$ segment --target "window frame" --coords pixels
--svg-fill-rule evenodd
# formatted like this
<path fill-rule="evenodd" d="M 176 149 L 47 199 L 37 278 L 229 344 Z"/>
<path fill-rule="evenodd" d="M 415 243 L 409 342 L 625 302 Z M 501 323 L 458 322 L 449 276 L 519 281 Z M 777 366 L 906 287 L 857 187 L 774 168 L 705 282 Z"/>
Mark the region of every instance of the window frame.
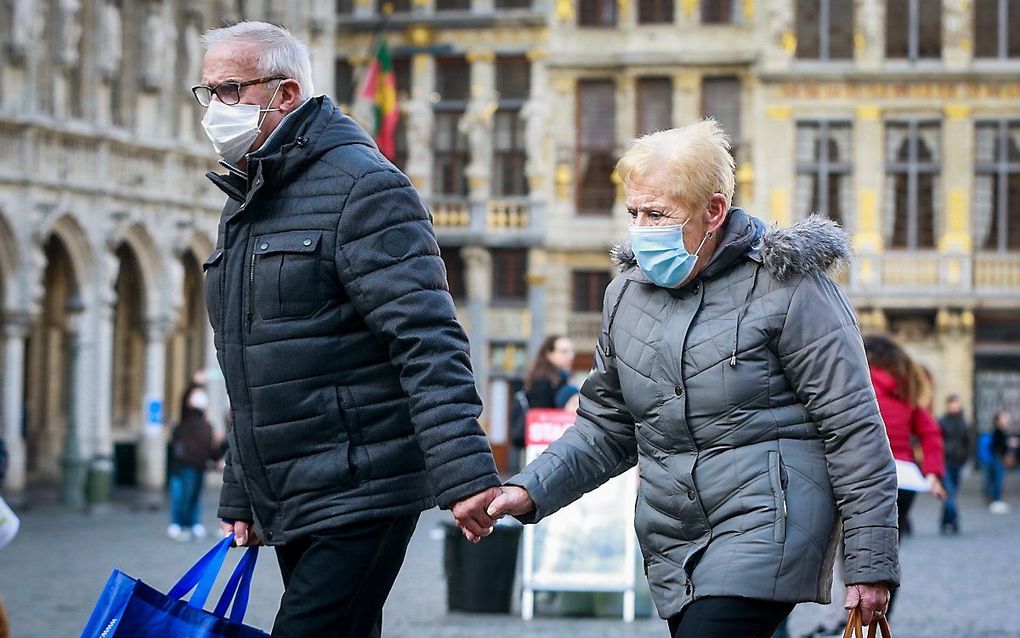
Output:
<path fill-rule="evenodd" d="M 845 0 L 816 0 L 818 4 L 818 16 L 817 23 L 812 26 L 817 29 L 818 39 L 818 56 L 801 56 L 801 48 L 799 44 L 795 55 L 796 60 L 827 62 L 840 61 L 838 62 L 852 61 L 854 57 L 853 31 L 856 19 L 855 12 L 851 6 L 851 23 L 849 27 L 849 55 L 844 57 L 833 57 L 832 52 L 833 30 L 832 9 L 833 2 L 841 2 Z M 802 26 L 808 23 L 800 21 L 800 14 L 795 3 L 795 31 L 798 43 L 803 42 L 802 31 Z"/>
<path fill-rule="evenodd" d="M 808 175 L 815 179 L 814 189 L 818 198 L 820 210 L 828 217 L 838 222 L 841 226 L 846 227 L 850 211 L 841 211 L 839 219 L 832 218 L 829 212 L 830 177 L 837 176 L 852 180 L 853 170 L 853 123 L 852 119 L 827 118 L 801 119 L 795 122 L 795 131 L 804 126 L 819 126 L 817 140 L 829 140 L 829 130 L 834 127 L 849 128 L 851 136 L 851 147 L 848 152 L 850 156 L 844 161 L 832 162 L 828 157 L 828 153 L 819 153 L 818 160 L 804 161 L 795 156 L 795 176 Z"/>
<path fill-rule="evenodd" d="M 527 281 L 528 271 L 529 252 L 528 248 L 518 247 L 490 248 L 491 264 L 492 269 L 491 274 L 492 300 L 494 305 L 509 306 L 519 306 L 527 304 L 529 296 L 529 286 Z"/>
<path fill-rule="evenodd" d="M 605 291 L 612 280 L 612 273 L 608 270 L 582 268 L 571 271 L 571 307 L 573 313 L 601 313 Z M 579 296 L 580 288 L 586 288 L 584 299 Z M 588 304 L 578 303 L 587 299 Z"/>
<path fill-rule="evenodd" d="M 924 61 L 938 61 L 942 59 L 945 44 L 942 32 L 944 28 L 943 7 L 941 0 L 897 0 L 907 3 L 907 46 L 906 55 L 902 57 L 892 57 L 889 52 L 889 37 L 890 29 L 888 17 L 889 6 L 886 6 L 887 16 L 884 26 L 886 39 L 885 50 L 885 60 L 903 61 L 914 63 Z M 921 55 L 921 2 L 937 2 L 940 11 L 929 14 L 938 16 L 938 27 L 935 31 L 938 35 L 937 45 L 938 55 Z"/>
<path fill-rule="evenodd" d="M 1009 244 L 1010 218 L 1009 213 L 1009 178 L 1013 175 L 1020 175 L 1020 161 L 1010 163 L 1008 153 L 1008 144 L 1011 127 L 1020 127 L 1020 118 L 984 118 L 975 120 L 973 129 L 976 136 L 979 127 L 996 126 L 996 140 L 998 144 L 998 151 L 993 162 L 989 163 L 974 161 L 974 176 L 991 176 L 998 179 L 996 192 L 993 193 L 992 216 L 997 225 L 997 235 L 994 248 L 986 248 L 992 239 L 990 227 L 988 240 L 976 249 L 1001 254 L 1020 251 L 1020 246 L 1010 249 Z M 1020 218 L 1014 221 L 1020 222 Z"/>
<path fill-rule="evenodd" d="M 919 226 L 919 178 L 922 174 L 941 177 L 943 169 L 941 136 L 944 132 L 943 123 L 939 118 L 901 118 L 886 120 L 883 141 L 883 150 L 885 154 L 890 127 L 907 126 L 908 158 L 906 162 L 885 158 L 884 174 L 885 180 L 897 175 L 907 175 L 907 232 L 905 245 L 899 246 L 895 245 L 895 218 L 893 222 L 893 232 L 889 240 L 889 248 L 895 250 L 929 250 L 937 248 L 939 237 L 938 221 L 935 217 L 939 194 L 936 189 L 933 193 L 932 210 L 932 246 L 920 246 L 918 242 Z M 921 126 L 937 125 L 940 144 L 938 150 L 939 161 L 921 163 L 917 158 Z"/>
<path fill-rule="evenodd" d="M 592 77 L 579 79 L 575 86 L 575 108 L 574 205 L 576 214 L 580 216 L 593 217 L 610 217 L 616 204 L 616 185 L 611 181 L 612 169 L 606 177 L 608 185 L 605 190 L 613 189 L 613 202 L 606 207 L 597 210 L 593 207 L 581 206 L 586 192 L 584 178 L 581 168 L 582 159 L 586 156 L 606 161 L 614 167 L 617 161 L 616 120 L 618 109 L 618 87 L 614 77 Z M 610 86 L 613 99 L 611 116 L 607 119 L 613 133 L 611 143 L 604 146 L 598 145 L 589 146 L 585 144 L 586 137 L 581 130 L 584 102 L 582 95 L 585 86 L 590 86 L 596 84 L 602 84 Z"/>

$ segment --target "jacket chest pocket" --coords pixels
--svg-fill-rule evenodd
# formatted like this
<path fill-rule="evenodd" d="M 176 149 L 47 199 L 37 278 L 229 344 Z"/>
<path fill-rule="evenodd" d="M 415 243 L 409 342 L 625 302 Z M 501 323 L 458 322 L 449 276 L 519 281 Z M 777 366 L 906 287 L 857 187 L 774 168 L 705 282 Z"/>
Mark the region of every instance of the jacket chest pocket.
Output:
<path fill-rule="evenodd" d="M 203 264 L 202 268 L 205 275 L 205 300 L 210 322 L 214 329 L 219 330 L 222 313 L 222 259 L 224 254 L 222 249 L 216 249 Z"/>
<path fill-rule="evenodd" d="M 322 231 L 287 231 L 258 237 L 255 242 L 250 270 L 249 292 L 249 317 L 252 310 L 264 321 L 269 321 L 305 317 L 318 311 L 324 304 L 321 293 L 319 249 Z"/>

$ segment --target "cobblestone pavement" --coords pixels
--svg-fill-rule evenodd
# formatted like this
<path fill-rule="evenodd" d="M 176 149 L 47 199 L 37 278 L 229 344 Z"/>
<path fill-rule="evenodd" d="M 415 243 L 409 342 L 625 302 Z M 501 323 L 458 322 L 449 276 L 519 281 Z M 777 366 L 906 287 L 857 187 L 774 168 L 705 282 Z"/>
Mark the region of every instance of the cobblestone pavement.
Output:
<path fill-rule="evenodd" d="M 0 555 L 0 593 L 8 604 L 14 638 L 46 638 L 78 635 L 111 569 L 117 567 L 165 591 L 210 543 L 178 543 L 165 538 L 166 511 L 142 511 L 121 502 L 104 514 L 82 515 L 54 505 L 39 505 L 22 513 L 22 532 Z M 1015 612 L 1020 580 L 1019 508 L 1005 517 L 989 515 L 976 493 L 976 477 L 971 477 L 962 505 L 963 533 L 958 537 L 944 537 L 937 534 L 937 505 L 928 498 L 919 498 L 913 513 L 915 533 L 905 539 L 902 555 L 904 582 L 892 621 L 896 638 L 955 636 L 971 638 L 1020 638 L 1020 623 Z M 388 638 L 473 638 L 481 636 L 558 637 L 665 638 L 665 624 L 656 619 L 641 619 L 629 624 L 613 619 L 540 618 L 527 623 L 516 616 L 447 614 L 442 562 L 442 542 L 436 539 L 435 528 L 449 513 L 434 511 L 424 514 L 386 609 L 384 635 Z M 270 627 L 277 608 L 281 587 L 272 551 L 265 551 L 256 573 L 247 621 L 257 626 Z M 817 605 L 801 605 L 791 620 L 794 637 L 816 624 L 820 613 Z M 211 529 L 214 490 L 206 494 L 205 518 Z M 1008 494 L 1015 507 L 1020 504 L 1020 492 L 1011 481 Z"/>

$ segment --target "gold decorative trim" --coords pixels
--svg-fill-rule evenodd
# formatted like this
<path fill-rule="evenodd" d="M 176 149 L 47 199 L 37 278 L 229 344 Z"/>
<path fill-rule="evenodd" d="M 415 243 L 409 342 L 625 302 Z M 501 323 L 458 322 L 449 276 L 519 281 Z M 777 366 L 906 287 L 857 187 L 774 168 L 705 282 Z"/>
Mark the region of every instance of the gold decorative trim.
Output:
<path fill-rule="evenodd" d="M 787 226 L 790 220 L 788 200 L 789 198 L 787 190 L 783 188 L 775 188 L 771 190 L 770 199 L 770 208 L 771 218 L 773 222 L 780 226 Z"/>
<path fill-rule="evenodd" d="M 566 23 L 573 22 L 576 14 L 573 0 L 556 0 L 555 9 L 556 16 L 559 21 Z"/>
<path fill-rule="evenodd" d="M 972 239 L 968 230 L 970 214 L 968 197 L 963 188 L 951 188 L 948 193 L 946 211 L 946 233 L 940 238 L 939 250 L 942 254 L 961 252 L 967 253 L 971 252 Z"/>
<path fill-rule="evenodd" d="M 782 105 L 771 105 L 766 108 L 766 114 L 770 119 L 777 120 L 789 120 L 792 116 L 792 109 L 790 106 Z"/>
<path fill-rule="evenodd" d="M 881 117 L 881 110 L 879 107 L 871 105 L 863 105 L 857 107 L 855 110 L 856 118 L 865 121 L 878 121 Z"/>
<path fill-rule="evenodd" d="M 684 13 L 688 18 L 692 17 L 699 8 L 700 4 L 699 0 L 683 0 L 683 9 Z"/>
<path fill-rule="evenodd" d="M 473 51 L 469 51 L 464 58 L 470 63 L 482 62 L 491 63 L 495 61 L 495 53 L 491 50 L 477 50 Z"/>
<path fill-rule="evenodd" d="M 782 48 L 787 54 L 792 55 L 796 52 L 797 44 L 797 39 L 792 30 L 787 30 L 781 35 L 780 42 Z"/>
<path fill-rule="evenodd" d="M 531 62 L 535 62 L 540 61 L 547 59 L 548 55 L 548 51 L 545 49 L 537 48 L 529 50 L 526 54 L 526 58 Z"/>
<path fill-rule="evenodd" d="M 432 44 L 434 37 L 432 30 L 428 27 L 419 25 L 420 26 L 415 26 L 408 30 L 407 35 L 408 40 L 415 46 L 420 47 L 426 47 Z"/>
<path fill-rule="evenodd" d="M 876 190 L 872 188 L 862 188 L 859 193 L 858 212 L 858 231 L 853 238 L 854 249 L 877 253 L 882 251 L 882 241 L 880 231 L 880 221 L 878 215 L 878 199 Z"/>
<path fill-rule="evenodd" d="M 945 114 L 948 120 L 969 120 L 971 117 L 974 110 L 972 106 L 963 104 L 952 104 L 945 106 Z"/>

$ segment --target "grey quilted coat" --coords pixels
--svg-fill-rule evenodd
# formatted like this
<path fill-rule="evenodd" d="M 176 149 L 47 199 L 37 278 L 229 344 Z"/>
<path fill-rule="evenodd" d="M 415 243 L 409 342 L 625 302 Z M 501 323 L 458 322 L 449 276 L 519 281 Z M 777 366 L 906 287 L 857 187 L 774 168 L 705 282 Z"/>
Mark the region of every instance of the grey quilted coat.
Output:
<path fill-rule="evenodd" d="M 784 230 L 772 228 L 734 207 L 712 260 L 692 283 L 673 291 L 649 283 L 626 247 L 614 252 L 624 270 L 607 289 L 594 369 L 583 386 L 576 425 L 509 483 L 527 488 L 537 508 L 521 520 L 535 523 L 637 463 L 641 478 L 636 505 L 635 525 L 653 598 L 662 619 L 678 614 L 690 601 L 707 596 L 732 596 L 790 602 L 829 602 L 832 569 L 839 533 L 845 542 L 846 583 L 886 582 L 895 587 L 899 582 L 895 466 L 870 379 L 858 325 L 842 290 L 824 272 L 850 255 L 845 233 L 830 221 L 815 216 Z"/>

